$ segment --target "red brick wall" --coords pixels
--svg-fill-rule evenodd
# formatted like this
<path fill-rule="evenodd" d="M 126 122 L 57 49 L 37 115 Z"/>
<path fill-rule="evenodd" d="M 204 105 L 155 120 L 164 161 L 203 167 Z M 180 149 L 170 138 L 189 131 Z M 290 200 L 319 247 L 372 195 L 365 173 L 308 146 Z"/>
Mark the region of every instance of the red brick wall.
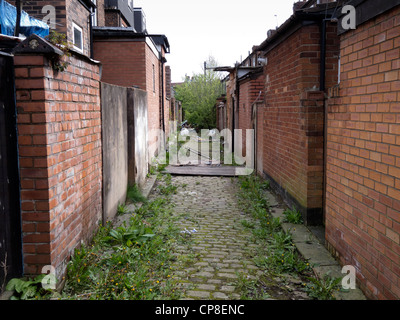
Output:
<path fill-rule="evenodd" d="M 258 79 L 248 79 L 244 81 L 240 85 L 240 89 L 239 96 L 240 94 L 239 113 L 239 125 L 238 129 L 242 129 L 242 155 L 245 156 L 246 154 L 246 129 L 253 129 L 252 120 L 252 105 L 256 100 L 261 101 L 263 100 L 264 83 L 264 79 L 261 75 Z M 260 91 L 262 92 L 260 96 Z"/>
<path fill-rule="evenodd" d="M 66 17 L 67 19 L 67 36 L 69 41 L 73 43 L 73 22 L 77 25 L 82 28 L 83 36 L 82 34 L 83 40 L 83 54 L 90 56 L 90 35 L 89 16 L 90 12 L 77 0 L 66 0 L 66 4 L 65 9 L 67 13 Z"/>
<path fill-rule="evenodd" d="M 66 0 L 55 0 L 51 1 L 43 0 L 33 0 L 31 1 L 21 1 L 23 6 L 23 10 L 27 12 L 30 15 L 37 19 L 41 20 L 46 17 L 48 13 L 42 13 L 42 8 L 47 5 L 51 5 L 55 7 L 56 11 L 56 31 L 59 32 L 65 33 L 67 29 L 66 26 L 67 25 L 66 20 Z M 5 0 L 15 6 L 16 0 Z"/>
<path fill-rule="evenodd" d="M 356 267 L 360 283 L 369 297 L 379 299 L 400 299 L 400 131 L 400 7 L 357 27 L 356 30 L 345 33 L 341 39 L 342 72 L 339 96 L 331 100 L 329 105 L 328 134 L 326 225 L 326 237 L 331 248 L 335 251 L 344 265 L 352 265 Z"/>
<path fill-rule="evenodd" d="M 145 48 L 146 59 L 145 61 L 146 83 L 148 102 L 148 128 L 150 133 L 152 132 L 156 133 L 160 129 L 162 128 L 161 123 L 161 94 L 160 90 L 161 86 L 161 67 L 160 62 L 151 49 L 147 44 Z M 153 137 L 149 136 L 149 140 L 150 148 L 149 147 L 150 155 L 150 160 L 158 151 L 158 146 L 161 141 L 159 137 L 158 139 L 153 133 Z M 153 75 L 153 66 L 154 68 L 154 78 Z"/>
<path fill-rule="evenodd" d="M 268 64 L 264 68 L 265 94 L 264 122 L 263 157 L 263 171 L 269 176 L 299 205 L 304 209 L 322 209 L 323 193 L 323 125 L 324 95 L 318 91 L 320 84 L 320 31 L 318 25 L 304 26 L 298 30 L 287 39 L 267 53 Z M 327 50 L 327 84 L 331 85 L 337 78 L 337 57 L 335 66 L 334 60 L 336 40 L 334 33 L 334 26 L 328 26 L 329 40 Z"/>
<path fill-rule="evenodd" d="M 97 9 L 97 26 L 104 26 L 106 25 L 105 18 L 105 13 L 104 4 L 105 0 L 98 0 L 96 1 Z"/>
<path fill-rule="evenodd" d="M 51 5 L 55 8 L 56 20 L 56 31 L 67 34 L 68 41 L 73 42 L 73 22 L 82 28 L 83 34 L 83 42 L 84 46 L 83 50 L 83 54 L 90 56 L 90 34 L 88 20 L 89 12 L 79 1 L 75 0 L 48 1 L 46 0 L 36 0 L 34 1 L 22 1 L 24 11 L 36 18 L 42 20 L 48 13 L 42 14 L 42 8 L 47 5 Z M 15 5 L 15 0 L 8 0 L 13 5 Z M 102 13 L 100 13 L 100 18 L 104 20 Z"/>
<path fill-rule="evenodd" d="M 102 63 L 102 81 L 112 84 L 129 87 L 133 86 L 137 86 L 141 89 L 147 91 L 148 107 L 148 124 L 149 132 L 162 128 L 161 123 L 161 107 L 162 103 L 161 88 L 161 64 L 157 56 L 146 42 L 142 41 L 126 41 L 122 40 L 118 41 L 96 40 L 94 44 L 94 58 Z M 169 103 L 166 97 L 166 81 L 165 64 L 164 66 L 164 107 L 165 127 L 168 135 Z M 151 158 L 157 151 L 158 148 L 157 144 L 162 140 L 154 138 L 148 142 L 155 143 L 154 148 L 151 152 Z M 154 78 L 153 75 L 153 65 L 154 67 Z"/>
<path fill-rule="evenodd" d="M 102 77 L 100 81 L 116 85 L 128 87 L 137 86 L 143 90 L 147 90 L 145 61 L 146 57 L 146 44 L 142 41 L 108 41 L 96 40 L 94 43 L 94 59 L 100 61 L 102 65 Z"/>
<path fill-rule="evenodd" d="M 99 88 L 99 66 L 76 57 L 70 57 L 71 64 L 65 72 L 55 73 L 46 58 L 38 56 L 15 56 L 16 89 L 17 99 L 20 164 L 24 270 L 25 274 L 39 274 L 44 265 L 51 265 L 56 268 L 58 277 L 63 275 L 67 261 L 73 249 L 83 241 L 89 241 L 102 217 L 102 168 L 101 145 L 101 122 Z"/>

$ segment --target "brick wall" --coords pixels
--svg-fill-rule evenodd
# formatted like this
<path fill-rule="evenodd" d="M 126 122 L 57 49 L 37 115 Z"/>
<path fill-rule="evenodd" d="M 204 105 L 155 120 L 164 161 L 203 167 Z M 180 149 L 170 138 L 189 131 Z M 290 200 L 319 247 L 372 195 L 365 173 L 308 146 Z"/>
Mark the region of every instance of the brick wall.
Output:
<path fill-rule="evenodd" d="M 246 154 L 246 129 L 253 129 L 252 118 L 252 108 L 254 102 L 263 100 L 264 78 L 260 76 L 258 79 L 247 79 L 241 82 L 240 86 L 239 97 L 240 101 L 239 106 L 239 110 L 238 129 L 242 130 L 242 155 L 245 156 Z M 261 90 L 261 95 L 259 94 Z"/>
<path fill-rule="evenodd" d="M 104 26 L 106 25 L 105 20 L 105 16 L 104 1 L 106 0 L 98 0 L 96 1 L 97 9 L 97 26 Z"/>
<path fill-rule="evenodd" d="M 329 101 L 328 138 L 326 224 L 326 238 L 332 250 L 336 253 L 343 265 L 355 265 L 360 282 L 368 297 L 379 299 L 400 299 L 400 164 L 400 72 L 400 7 L 356 27 L 358 29 L 343 34 L 341 38 L 341 56 L 342 68 L 340 90 L 337 97 Z"/>
<path fill-rule="evenodd" d="M 41 20 L 48 14 L 42 14 L 42 8 L 47 5 L 51 5 L 55 8 L 56 20 L 56 31 L 67 34 L 68 41 L 73 42 L 73 22 L 82 28 L 83 34 L 83 42 L 84 46 L 83 50 L 83 54 L 90 56 L 90 39 L 89 22 L 88 17 L 90 12 L 77 0 L 63 0 L 57 1 L 37 0 L 35 1 L 23 1 L 23 10 L 34 17 Z M 15 5 L 15 0 L 10 0 L 11 5 Z M 100 19 L 104 19 L 102 13 L 100 13 Z"/>
<path fill-rule="evenodd" d="M 99 90 L 99 66 L 76 56 L 70 57 L 71 64 L 65 72 L 56 73 L 49 65 L 48 59 L 40 55 L 15 55 L 15 64 L 20 163 L 24 274 L 39 274 L 44 265 L 51 265 L 56 268 L 58 278 L 64 274 L 67 260 L 73 249 L 83 241 L 89 241 L 101 220 L 102 210 L 102 168 L 101 145 L 101 122 Z"/>
<path fill-rule="evenodd" d="M 161 86 L 161 67 L 160 62 L 151 49 L 147 44 L 145 50 L 146 58 L 145 60 L 146 84 L 148 103 L 148 127 L 149 133 L 158 133 L 157 130 L 162 128 L 161 123 L 161 111 L 162 113 L 161 105 L 162 101 L 161 100 L 160 90 Z M 149 160 L 156 155 L 158 151 L 158 147 L 161 141 L 161 137 L 154 134 L 150 134 L 148 138 L 150 156 Z"/>
<path fill-rule="evenodd" d="M 94 58 L 102 62 L 102 81 L 112 84 L 129 87 L 136 86 L 147 92 L 148 110 L 148 126 L 149 132 L 162 128 L 161 123 L 162 102 L 161 87 L 161 64 L 158 57 L 145 41 L 137 41 L 121 40 L 117 41 L 96 39 L 94 43 Z M 166 90 L 167 86 L 166 79 L 165 64 L 164 66 L 164 114 L 166 134 L 168 135 L 169 103 L 166 96 Z M 159 150 L 160 138 L 153 136 L 148 142 L 154 146 L 150 150 L 150 160 Z"/>
<path fill-rule="evenodd" d="M 94 59 L 102 62 L 102 81 L 108 83 L 128 87 L 137 86 L 143 90 L 147 90 L 145 61 L 146 57 L 146 44 L 142 41 L 124 41 L 100 40 L 96 39 L 94 42 Z"/>
<path fill-rule="evenodd" d="M 66 32 L 66 9 L 65 11 L 66 4 L 66 0 L 55 0 L 51 1 L 43 0 L 34 0 L 30 1 L 21 1 L 23 6 L 23 10 L 33 17 L 37 19 L 41 20 L 49 13 L 42 13 L 42 8 L 47 5 L 51 5 L 55 7 L 56 11 L 56 31 L 64 33 Z M 15 6 L 15 0 L 6 0 L 10 3 Z"/>
<path fill-rule="evenodd" d="M 82 34 L 83 40 L 83 54 L 90 56 L 90 30 L 89 19 L 90 11 L 85 8 L 79 1 L 75 0 L 66 0 L 66 4 L 65 9 L 67 13 L 66 17 L 67 17 L 66 25 L 67 29 L 67 36 L 69 41 L 73 43 L 73 22 L 77 25 L 82 28 L 83 36 Z"/>
<path fill-rule="evenodd" d="M 265 174 L 290 205 L 294 205 L 302 212 L 307 224 L 322 224 L 323 194 L 323 144 L 324 94 L 318 91 L 320 84 L 320 30 L 318 25 L 303 26 L 266 54 L 269 63 L 264 67 L 265 95 L 265 105 L 263 109 L 264 129 L 262 167 Z M 327 65 L 326 72 L 327 86 L 337 82 L 337 53 L 337 38 L 334 34 L 335 25 L 328 25 Z"/>

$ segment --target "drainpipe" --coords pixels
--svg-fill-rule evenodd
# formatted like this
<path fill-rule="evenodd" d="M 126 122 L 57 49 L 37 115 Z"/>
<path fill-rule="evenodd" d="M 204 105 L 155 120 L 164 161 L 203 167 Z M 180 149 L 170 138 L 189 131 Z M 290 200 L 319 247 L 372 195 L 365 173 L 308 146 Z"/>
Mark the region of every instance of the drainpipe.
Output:
<path fill-rule="evenodd" d="M 235 105 L 233 105 L 232 112 L 233 113 L 232 118 L 232 128 L 233 126 L 232 135 L 232 151 L 234 155 L 235 149 L 235 134 L 236 124 L 235 126 L 236 120 L 236 116 L 235 118 L 236 112 L 236 108 L 238 111 L 239 109 L 240 103 L 239 99 L 240 95 L 239 74 L 238 76 L 239 64 L 239 63 L 237 63 L 235 67 L 236 76 L 235 74 L 236 82 L 236 107 L 235 109 Z"/>
<path fill-rule="evenodd" d="M 161 94 L 161 100 L 162 98 L 161 105 L 162 110 L 161 114 L 162 120 L 161 118 L 162 123 L 163 137 L 163 142 L 165 148 L 166 139 L 165 122 L 165 114 L 164 109 L 165 105 L 164 88 L 164 68 L 165 60 L 163 56 L 162 55 L 162 48 L 161 51 Z"/>
<path fill-rule="evenodd" d="M 92 18 L 94 15 L 93 8 L 90 9 L 89 20 L 89 29 L 90 47 L 90 58 L 92 59 L 94 58 L 93 43 L 93 23 Z"/>
<path fill-rule="evenodd" d="M 327 177 L 326 163 L 327 155 L 327 119 L 328 119 L 326 98 L 324 104 L 323 134 L 324 134 L 323 141 L 324 139 L 323 146 L 323 195 L 322 222 L 325 226 L 326 206 L 326 199 Z M 326 77 L 326 22 L 331 20 L 323 18 L 321 21 L 321 50 L 320 57 L 321 55 L 320 64 L 320 91 L 324 92 L 326 87 L 325 79 Z"/>
<path fill-rule="evenodd" d="M 326 22 L 332 20 L 330 19 L 322 19 L 321 22 L 321 48 L 320 69 L 320 91 L 325 91 L 326 65 Z"/>
<path fill-rule="evenodd" d="M 22 6 L 22 2 L 20 0 L 16 0 L 16 24 L 14 32 L 14 36 L 17 37 L 19 37 L 20 29 L 21 16 Z"/>

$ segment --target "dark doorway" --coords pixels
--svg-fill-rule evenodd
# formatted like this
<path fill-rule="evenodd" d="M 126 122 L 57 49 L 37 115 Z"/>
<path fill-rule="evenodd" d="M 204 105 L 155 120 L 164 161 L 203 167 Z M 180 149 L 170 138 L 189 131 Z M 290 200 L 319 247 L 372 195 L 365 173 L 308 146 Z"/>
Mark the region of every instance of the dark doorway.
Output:
<path fill-rule="evenodd" d="M 13 57 L 7 54 L 0 52 L 0 153 L 0 294 L 4 289 L 5 285 L 10 278 L 22 276 L 22 252 L 21 229 L 20 196 L 18 149 L 17 122 L 15 92 L 15 83 Z"/>

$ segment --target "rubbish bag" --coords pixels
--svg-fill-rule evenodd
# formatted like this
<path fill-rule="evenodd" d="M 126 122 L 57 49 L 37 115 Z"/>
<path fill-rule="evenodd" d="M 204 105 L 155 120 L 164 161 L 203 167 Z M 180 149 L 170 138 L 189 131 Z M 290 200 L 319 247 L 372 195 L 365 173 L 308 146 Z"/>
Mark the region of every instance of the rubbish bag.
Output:
<path fill-rule="evenodd" d="M 182 137 L 188 136 L 190 135 L 190 131 L 186 128 L 182 129 L 180 133 Z"/>
<path fill-rule="evenodd" d="M 49 34 L 49 26 L 42 21 L 29 16 L 26 12 L 22 10 L 21 12 L 20 29 L 20 33 L 27 37 L 32 34 L 35 34 L 44 38 Z M 16 7 L 3 0 L 0 0 L 0 19 L 1 33 L 10 36 L 14 36 L 14 32 L 16 24 L 17 16 L 17 12 Z"/>

